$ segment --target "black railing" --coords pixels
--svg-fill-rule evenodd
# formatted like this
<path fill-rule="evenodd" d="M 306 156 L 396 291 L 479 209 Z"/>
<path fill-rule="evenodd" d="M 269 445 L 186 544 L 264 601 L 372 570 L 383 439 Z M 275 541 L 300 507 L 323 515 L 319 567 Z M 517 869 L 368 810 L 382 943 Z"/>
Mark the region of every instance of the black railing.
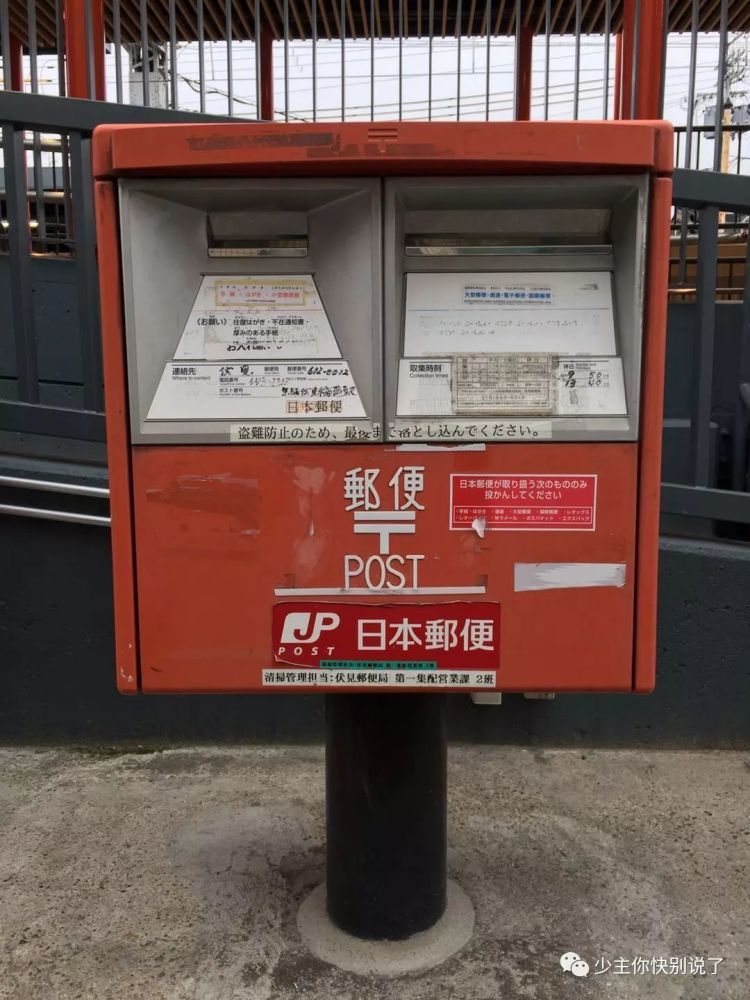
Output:
<path fill-rule="evenodd" d="M 731 213 L 738 216 L 750 214 L 750 181 L 742 177 L 711 172 L 676 170 L 674 176 L 674 204 L 679 210 L 692 212 L 697 233 L 697 266 L 692 338 L 692 384 L 690 394 L 690 474 L 688 483 L 663 483 L 662 488 L 662 513 L 685 515 L 750 525 L 750 457 L 748 453 L 748 423 L 750 419 L 750 273 L 745 268 L 735 399 L 728 430 L 731 440 L 730 468 L 721 489 L 715 472 L 716 464 L 712 441 L 714 422 L 714 381 L 717 322 L 716 293 L 722 213 Z"/>
<path fill-rule="evenodd" d="M 0 321 L 0 393 L 0 430 L 9 433 L 45 436 L 76 441 L 104 442 L 103 395 L 97 288 L 96 242 L 91 167 L 91 132 L 100 123 L 219 121 L 227 119 L 131 106 L 9 92 L 0 93 L 4 185 L 0 234 L 0 261 L 6 261 L 9 294 Z M 61 238 L 75 300 L 66 321 L 64 351 L 78 356 L 75 377 L 40 371 L 40 356 L 46 357 L 61 338 L 63 313 L 40 316 L 34 300 L 41 267 L 46 259 L 38 257 L 40 234 L 47 240 L 45 205 L 54 193 L 63 204 Z M 51 145 L 50 136 L 56 137 L 53 154 L 59 158 L 57 176 L 62 184 L 59 190 L 50 190 L 38 152 L 41 144 Z M 59 246 L 53 257 L 60 259 Z"/>

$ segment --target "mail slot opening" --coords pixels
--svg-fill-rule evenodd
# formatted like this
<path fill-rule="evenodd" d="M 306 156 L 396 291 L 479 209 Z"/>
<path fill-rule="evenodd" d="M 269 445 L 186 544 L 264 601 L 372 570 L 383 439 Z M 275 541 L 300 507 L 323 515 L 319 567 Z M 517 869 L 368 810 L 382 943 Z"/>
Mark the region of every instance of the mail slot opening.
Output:
<path fill-rule="evenodd" d="M 119 183 L 123 272 L 131 292 L 125 303 L 127 359 L 131 386 L 131 418 L 135 442 L 212 443 L 230 438 L 264 443 L 271 429 L 302 442 L 381 439 L 382 375 L 380 253 L 380 184 L 369 179 L 191 179 L 126 179 Z"/>

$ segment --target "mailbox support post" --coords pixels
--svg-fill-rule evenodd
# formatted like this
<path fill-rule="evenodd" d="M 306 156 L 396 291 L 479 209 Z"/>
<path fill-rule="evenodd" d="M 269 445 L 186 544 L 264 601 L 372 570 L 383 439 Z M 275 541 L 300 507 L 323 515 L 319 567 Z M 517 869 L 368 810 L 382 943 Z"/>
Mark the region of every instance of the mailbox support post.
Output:
<path fill-rule="evenodd" d="M 445 695 L 440 693 L 329 694 L 326 700 L 327 910 L 332 923 L 354 937 L 372 940 L 401 940 L 433 926 L 445 912 L 446 900 L 447 802 Z"/>

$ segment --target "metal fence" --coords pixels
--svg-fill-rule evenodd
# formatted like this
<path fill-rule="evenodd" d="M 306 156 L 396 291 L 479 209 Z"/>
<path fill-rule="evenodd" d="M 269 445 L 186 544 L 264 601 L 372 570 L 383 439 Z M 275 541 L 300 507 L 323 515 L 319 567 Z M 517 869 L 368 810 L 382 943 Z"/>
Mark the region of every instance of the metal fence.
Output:
<path fill-rule="evenodd" d="M 13 363 L 12 378 L 0 368 L 0 429 L 21 434 L 39 434 L 86 441 L 104 441 L 103 397 L 97 289 L 96 242 L 90 152 L 92 130 L 102 122 L 194 121 L 189 113 L 148 111 L 140 108 L 110 106 L 92 102 L 8 92 L 0 97 L 5 189 L 2 193 L 2 249 L 7 254 L 8 293 L 0 319 L 1 349 L 12 347 Z M 50 401 L 51 387 L 39 369 L 40 351 L 58 334 L 60 317 L 39 314 L 34 302 L 34 270 L 40 246 L 53 246 L 75 261 L 71 271 L 75 287 L 74 315 L 79 357 L 80 394 L 71 405 L 56 405 Z M 57 162 L 50 169 L 53 184 L 56 174 L 66 179 L 59 194 L 65 210 L 58 231 L 53 233 L 41 210 L 58 191 L 50 191 L 36 163 L 45 145 Z"/>
<path fill-rule="evenodd" d="M 692 317 L 692 384 L 690 392 L 690 474 L 688 484 L 663 483 L 662 488 L 662 512 L 669 514 L 679 514 L 750 525 L 750 463 L 748 427 L 750 423 L 750 276 L 745 268 L 742 296 L 742 317 L 737 356 L 737 389 L 727 435 L 731 443 L 731 451 L 722 474 L 716 453 L 714 383 L 717 324 L 716 294 L 722 214 L 727 213 L 746 217 L 750 211 L 750 185 L 743 177 L 677 169 L 674 176 L 674 203 L 680 212 L 693 212 L 697 231 L 696 296 Z M 745 260 L 748 252 L 748 234 L 745 226 Z"/>
<path fill-rule="evenodd" d="M 599 118 L 636 116 L 638 87 L 653 69 L 640 49 L 649 36 L 651 0 L 457 0 L 253 0 L 108 0 L 104 5 L 88 0 L 76 6 L 84 13 L 78 29 L 63 20 L 64 0 L 0 0 L 0 43 L 4 88 L 58 96 L 87 96 L 122 103 L 254 118 L 292 120 L 410 119 Z M 719 23 L 718 16 L 700 16 L 701 31 L 713 30 Z M 669 16 L 674 25 L 684 0 L 673 0 Z M 68 40 L 67 69 L 60 57 Z M 616 42 L 627 26 L 628 42 Z"/>

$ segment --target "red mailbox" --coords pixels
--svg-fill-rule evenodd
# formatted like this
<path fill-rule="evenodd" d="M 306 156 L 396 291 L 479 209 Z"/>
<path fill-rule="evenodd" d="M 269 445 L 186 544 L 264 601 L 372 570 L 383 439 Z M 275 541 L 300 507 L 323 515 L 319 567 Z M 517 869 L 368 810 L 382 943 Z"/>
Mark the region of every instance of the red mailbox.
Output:
<path fill-rule="evenodd" d="M 94 146 L 114 561 L 118 687 L 124 692 L 430 691 L 649 691 L 654 683 L 659 482 L 672 153 L 671 127 L 663 122 L 525 123 L 105 126 L 95 131 Z"/>

